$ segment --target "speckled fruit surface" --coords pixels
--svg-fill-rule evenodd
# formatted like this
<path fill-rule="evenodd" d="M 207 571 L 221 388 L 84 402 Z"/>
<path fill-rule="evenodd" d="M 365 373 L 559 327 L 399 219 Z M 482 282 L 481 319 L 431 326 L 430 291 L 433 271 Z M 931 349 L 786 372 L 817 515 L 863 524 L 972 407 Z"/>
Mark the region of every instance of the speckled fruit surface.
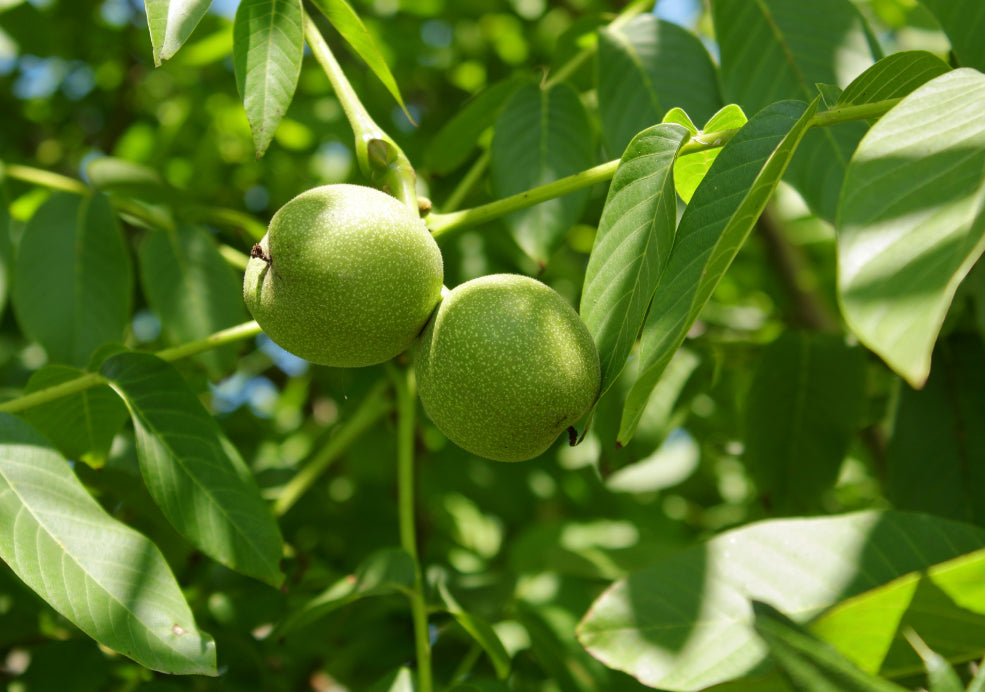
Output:
<path fill-rule="evenodd" d="M 275 213 L 265 235 L 253 252 L 244 275 L 244 300 L 254 318 L 273 341 L 291 353 L 315 363 L 338 367 L 359 367 L 384 362 L 406 350 L 420 332 L 440 298 L 443 276 L 442 258 L 434 239 L 418 216 L 394 198 L 373 188 L 344 184 L 317 187 L 298 195 Z"/>
<path fill-rule="evenodd" d="M 522 461 L 541 455 L 564 430 L 579 420 L 594 404 L 600 385 L 599 357 L 593 339 L 575 310 L 555 290 L 532 278 L 509 274 L 498 274 L 478 278 L 458 286 L 444 297 L 415 348 L 415 364 L 419 396 L 429 417 L 450 440 L 471 453 L 499 461 Z"/>

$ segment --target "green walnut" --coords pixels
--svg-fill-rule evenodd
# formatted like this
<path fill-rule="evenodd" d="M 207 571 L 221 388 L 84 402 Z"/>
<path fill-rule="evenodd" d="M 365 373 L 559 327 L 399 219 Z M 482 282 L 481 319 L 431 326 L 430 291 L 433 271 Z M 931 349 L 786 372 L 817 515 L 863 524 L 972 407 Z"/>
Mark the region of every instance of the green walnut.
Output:
<path fill-rule="evenodd" d="M 245 272 L 244 297 L 247 307 L 264 332 L 284 349 L 311 362 L 336 367 L 362 367 L 387 361 L 410 347 L 440 300 L 443 277 L 442 259 L 438 247 L 420 217 L 391 196 L 372 188 L 343 184 L 316 187 L 293 198 L 273 215 L 266 235 L 254 246 Z"/>
<path fill-rule="evenodd" d="M 419 397 L 430 419 L 453 443 L 477 455 L 500 461 L 522 461 L 536 457 L 548 449 L 560 433 L 580 419 L 594 404 L 600 388 L 599 356 L 591 335 L 575 310 L 555 290 L 532 278 L 507 273 L 476 278 L 459 286 L 445 295 L 414 350 Z"/>

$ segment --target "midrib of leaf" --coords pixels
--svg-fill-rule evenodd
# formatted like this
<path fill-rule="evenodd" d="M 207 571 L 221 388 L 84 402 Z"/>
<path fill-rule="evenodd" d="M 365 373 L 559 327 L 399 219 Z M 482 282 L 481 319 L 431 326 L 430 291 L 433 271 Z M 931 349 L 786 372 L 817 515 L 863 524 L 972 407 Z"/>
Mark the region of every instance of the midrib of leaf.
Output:
<path fill-rule="evenodd" d="M 775 22 L 769 9 L 766 5 L 764 0 L 755 0 L 757 6 L 760 10 L 784 56 L 791 69 L 795 74 L 798 82 L 802 88 L 807 101 L 811 101 L 811 94 L 807 86 L 807 82 L 804 76 L 801 72 L 784 36 L 778 25 Z"/>
<path fill-rule="evenodd" d="M 116 596 L 114 592 L 103 584 L 84 567 L 66 548 L 57 536 L 30 506 L 8 477 L 3 476 L 8 488 L 20 501 L 21 511 L 25 512 L 31 516 L 36 526 L 43 530 L 50 540 L 62 548 L 63 561 L 67 559 L 74 564 L 79 571 L 84 574 L 87 580 L 99 586 L 103 593 L 109 597 L 134 619 L 141 623 L 144 627 L 144 631 L 154 634 L 155 639 L 167 645 L 167 642 L 158 635 L 153 628 L 144 623 L 135 612 Z M 34 473 L 41 472 L 48 473 L 42 469 L 8 458 L 5 463 L 30 467 Z M 61 584 L 67 596 L 68 592 L 63 568 Z M 71 515 L 71 520 L 79 524 L 83 520 L 75 515 Z M 103 527 L 98 524 L 93 525 L 102 532 Z M 98 619 L 90 612 L 90 616 L 94 621 Z M 67 598 L 72 605 L 74 611 L 74 603 L 72 599 Z M 55 477 L 56 482 L 61 482 L 61 478 Z M 49 486 L 45 491 L 53 492 Z M 89 599 L 85 598 L 86 604 L 89 605 Z M 19 559 L 17 564 L 22 564 Z M 72 499 L 66 498 L 67 502 Z"/>
<path fill-rule="evenodd" d="M 135 408 L 131 406 L 131 411 L 140 421 L 145 430 L 152 432 L 154 437 L 175 462 L 210 501 L 213 507 L 218 510 L 220 514 L 226 518 L 228 526 L 232 526 L 245 543 L 255 554 L 259 555 L 262 563 L 272 567 L 274 572 L 278 571 L 276 563 L 270 563 L 256 545 L 242 531 L 238 523 L 234 521 L 222 505 L 200 482 L 196 475 L 190 472 L 181 455 L 177 453 L 169 441 L 171 436 L 166 436 L 149 421 L 143 414 L 143 407 Z M 115 382 L 111 382 L 111 386 L 122 395 L 125 401 L 129 403 L 130 399 L 122 392 L 118 388 Z M 195 439 L 201 439 L 197 436 L 191 436 Z M 139 397 L 133 400 L 139 402 Z M 170 414 L 175 411 L 169 409 Z"/>

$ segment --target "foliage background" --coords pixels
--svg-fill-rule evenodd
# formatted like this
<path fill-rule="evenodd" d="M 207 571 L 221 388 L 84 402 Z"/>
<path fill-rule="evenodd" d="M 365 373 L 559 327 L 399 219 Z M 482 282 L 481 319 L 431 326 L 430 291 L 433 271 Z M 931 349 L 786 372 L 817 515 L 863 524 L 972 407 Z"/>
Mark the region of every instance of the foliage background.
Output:
<path fill-rule="evenodd" d="M 680 369 L 680 390 L 620 453 L 592 438 L 574 449 L 560 444 L 536 461 L 513 465 L 488 462 L 460 452 L 421 415 L 418 432 L 421 558 L 433 582 L 445 582 L 465 609 L 493 623 L 514 659 L 510 690 L 636 690 L 641 684 L 596 662 L 574 639 L 575 627 L 599 593 L 614 580 L 730 527 L 781 514 L 828 514 L 886 506 L 883 428 L 901 384 L 869 356 L 862 433 L 854 437 L 834 487 L 816 504 L 788 506 L 766 499 L 744 463 L 752 379 L 764 347 L 787 327 L 805 325 L 803 291 L 814 296 L 808 307 L 835 315 L 834 239 L 831 227 L 810 214 L 796 194 L 782 187 L 766 224 L 743 249 L 709 304 Z M 155 69 L 141 2 L 134 0 L 0 2 L 0 158 L 86 179 L 91 161 L 107 154 L 157 170 L 185 205 L 243 210 L 262 222 L 297 193 L 320 183 L 364 182 L 355 165 L 349 125 L 318 64 L 305 58 L 297 94 L 264 159 L 257 160 L 233 74 L 231 2 L 216 2 L 178 56 Z M 137 471 L 132 431 L 119 435 L 99 470 L 77 462 L 74 470 L 111 513 L 150 536 L 162 550 L 187 594 L 201 628 L 216 637 L 222 677 L 168 679 L 100 650 L 0 567 L 0 672 L 11 690 L 65 689 L 65 670 L 71 670 L 72 689 L 365 690 L 414 657 L 413 637 L 405 599 L 393 593 L 342 607 L 287 635 L 270 635 L 272 625 L 378 552 L 398 544 L 395 484 L 396 421 L 391 411 L 380 417 L 278 523 L 289 547 L 286 591 L 277 591 L 204 559 L 179 538 L 147 496 Z M 475 149 L 441 176 L 428 168 L 441 154 L 428 146 L 473 94 L 511 77 L 529 79 L 558 68 L 591 42 L 595 30 L 624 4 L 599 0 L 377 0 L 352 3 L 378 41 L 417 125 L 411 124 L 372 74 L 330 32 L 328 37 L 363 103 L 413 160 L 427 194 L 440 209 L 481 153 Z M 347 371 L 307 366 L 260 338 L 212 362 L 181 362 L 180 371 L 207 403 L 270 497 L 352 417 L 384 372 L 382 367 Z M 506 271 L 536 274 L 576 305 L 607 187 L 600 184 L 590 191 L 586 209 L 544 266 L 525 255 L 501 221 L 449 235 L 441 241 L 448 287 L 484 274 Z M 922 47 L 945 55 L 948 44 L 929 13 L 907 0 L 858 1 L 888 51 Z M 479 689 L 496 689 L 494 666 L 453 617 L 441 612 L 432 617 L 436 672 L 441 680 L 471 669 Z M 24 337 L 11 308 L 0 323 L 0 384 L 10 398 L 18 394 L 46 356 Z M 154 350 L 180 341 L 147 305 L 146 289 L 138 288 L 128 344 Z M 45 189 L 9 178 L 2 182 L 15 238 L 48 194 Z M 708 12 L 689 3 L 660 0 L 656 10 L 698 32 L 715 54 Z M 236 224 L 205 223 L 217 241 L 246 251 L 253 238 Z M 595 64 L 590 59 L 571 78 L 591 102 Z M 126 227 L 127 246 L 136 259 L 149 232 L 135 222 Z M 461 206 L 473 206 L 496 197 L 486 179 L 467 193 Z M 239 305 L 217 318 L 227 326 L 247 319 Z M 4 277 L 11 272 L 10 243 L 2 242 Z M 599 139 L 599 161 L 619 157 Z M 599 464 L 621 471 L 602 479 Z"/>

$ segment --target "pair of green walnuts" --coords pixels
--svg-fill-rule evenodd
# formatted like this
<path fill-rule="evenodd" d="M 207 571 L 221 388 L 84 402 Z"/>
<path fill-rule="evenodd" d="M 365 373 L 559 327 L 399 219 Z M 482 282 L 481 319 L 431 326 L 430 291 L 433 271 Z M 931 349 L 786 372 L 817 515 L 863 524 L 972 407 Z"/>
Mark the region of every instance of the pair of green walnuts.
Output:
<path fill-rule="evenodd" d="M 372 188 L 341 184 L 316 187 L 295 197 L 274 214 L 265 237 L 254 247 L 245 273 L 244 296 L 247 307 L 266 334 L 284 349 L 314 363 L 337 367 L 362 367 L 387 361 L 415 344 L 415 364 L 419 396 L 429 417 L 450 440 L 470 452 L 496 461 L 521 461 L 541 455 L 562 432 L 582 417 L 596 401 L 600 384 L 599 358 L 593 339 L 574 309 L 550 287 L 529 277 L 507 274 L 483 276 L 443 293 L 443 261 L 437 245 L 421 219 L 393 197 Z"/>

